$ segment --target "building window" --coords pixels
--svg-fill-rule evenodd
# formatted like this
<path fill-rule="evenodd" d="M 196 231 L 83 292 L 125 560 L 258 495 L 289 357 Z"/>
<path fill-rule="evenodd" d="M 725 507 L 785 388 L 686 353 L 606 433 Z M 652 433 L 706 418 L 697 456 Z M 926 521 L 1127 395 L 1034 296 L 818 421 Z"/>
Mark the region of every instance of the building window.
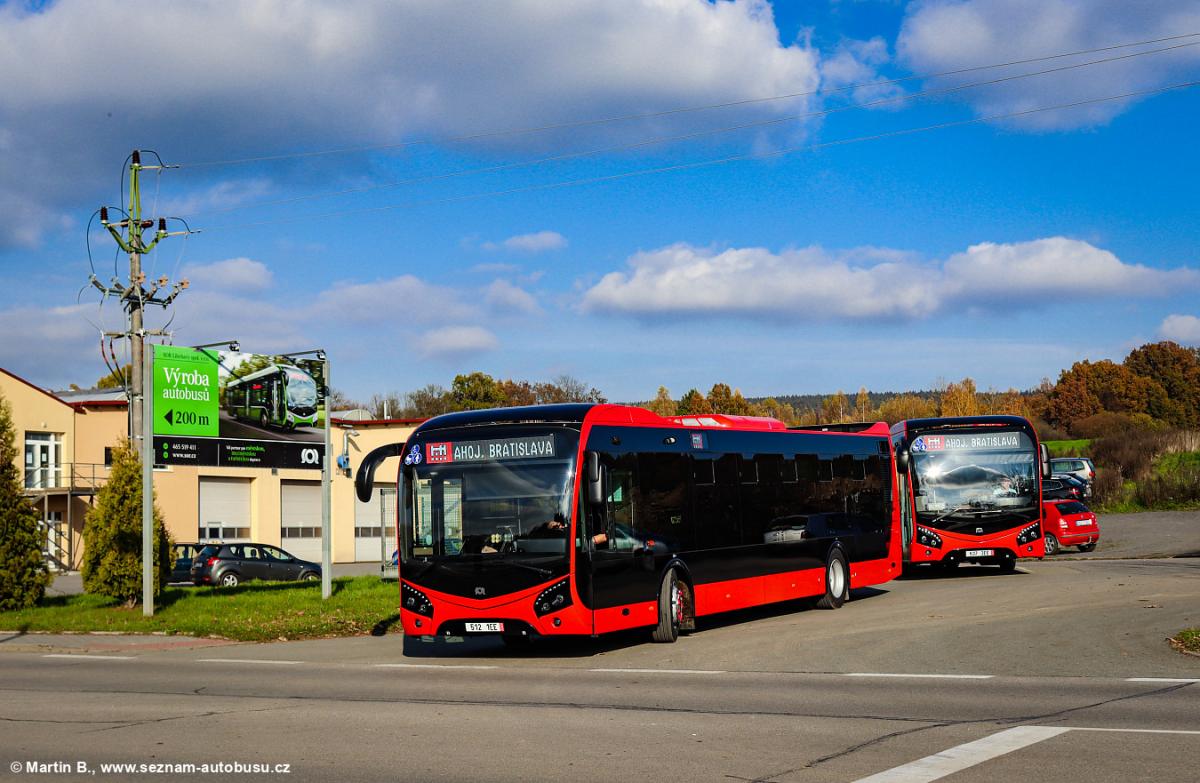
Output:
<path fill-rule="evenodd" d="M 25 437 L 25 475 L 24 488 L 36 490 L 62 487 L 62 450 L 61 435 L 57 433 L 26 432 Z"/>

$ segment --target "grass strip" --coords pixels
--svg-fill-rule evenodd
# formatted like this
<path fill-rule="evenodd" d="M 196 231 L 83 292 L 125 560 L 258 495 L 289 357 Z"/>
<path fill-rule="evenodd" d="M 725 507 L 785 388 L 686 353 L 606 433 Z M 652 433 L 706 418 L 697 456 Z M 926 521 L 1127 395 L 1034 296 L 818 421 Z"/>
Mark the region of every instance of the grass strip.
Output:
<path fill-rule="evenodd" d="M 1173 647 L 1183 652 L 1200 656 L 1200 628 L 1190 628 L 1179 632 L 1170 640 Z"/>
<path fill-rule="evenodd" d="M 156 599 L 154 617 L 144 617 L 140 606 L 126 610 L 115 600 L 93 595 L 49 596 L 35 608 L 0 613 L 0 629 L 27 632 L 82 632 L 165 633 L 248 641 L 336 637 L 386 633 L 398 620 L 398 589 L 395 582 L 382 582 L 376 575 L 334 579 L 330 600 L 322 601 L 320 582 L 248 582 L 234 588 L 168 587 Z"/>

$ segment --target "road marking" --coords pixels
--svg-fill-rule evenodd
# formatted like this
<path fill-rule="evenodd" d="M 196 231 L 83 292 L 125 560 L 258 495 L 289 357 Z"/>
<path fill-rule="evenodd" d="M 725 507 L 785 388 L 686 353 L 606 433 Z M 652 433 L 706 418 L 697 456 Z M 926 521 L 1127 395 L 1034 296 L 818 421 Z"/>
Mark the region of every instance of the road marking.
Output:
<path fill-rule="evenodd" d="M 1099 728 L 1089 727 L 1069 727 L 1075 731 L 1112 732 L 1137 733 L 1160 734 L 1187 735 L 1200 735 L 1200 730 L 1172 730 L 1150 729 Z"/>
<path fill-rule="evenodd" d="M 1148 677 L 1134 677 L 1125 679 L 1130 682 L 1176 683 L 1195 683 L 1200 682 L 1200 678 L 1170 678 Z"/>
<path fill-rule="evenodd" d="M 381 664 L 374 664 L 375 667 L 384 668 L 402 668 L 425 669 L 459 669 L 488 670 L 500 668 L 498 666 L 492 665 L 469 665 L 447 664 L 421 664 L 399 663 L 383 663 Z"/>
<path fill-rule="evenodd" d="M 1069 731 L 1067 727 L 1021 726 L 991 735 L 982 739 L 960 745 L 923 758 L 855 781 L 855 783 L 928 783 Z"/>
<path fill-rule="evenodd" d="M 197 659 L 197 662 L 233 663 L 246 664 L 263 664 L 286 665 L 300 665 L 303 661 L 287 660 L 255 659 L 236 659 L 214 658 Z"/>
<path fill-rule="evenodd" d="M 700 674 L 707 675 L 724 674 L 728 672 L 721 670 L 668 669 L 632 668 L 593 668 L 588 671 L 595 672 L 624 673 L 673 674 Z"/>
<path fill-rule="evenodd" d="M 63 659 L 85 659 L 108 660 L 132 660 L 138 656 L 103 655 L 93 654 L 46 654 L 42 657 L 48 658 Z"/>
<path fill-rule="evenodd" d="M 931 674 L 909 673 L 845 673 L 844 676 L 851 677 L 874 677 L 897 678 L 917 678 L 940 679 L 969 679 L 973 680 L 990 679 L 995 675 L 950 674 Z"/>

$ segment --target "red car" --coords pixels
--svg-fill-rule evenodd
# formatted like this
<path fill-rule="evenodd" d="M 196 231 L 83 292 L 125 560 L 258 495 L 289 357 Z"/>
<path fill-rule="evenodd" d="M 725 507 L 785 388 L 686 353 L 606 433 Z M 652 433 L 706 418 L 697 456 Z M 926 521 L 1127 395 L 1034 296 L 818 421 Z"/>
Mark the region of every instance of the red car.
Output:
<path fill-rule="evenodd" d="M 1094 550 L 1100 534 L 1097 516 L 1082 503 L 1076 500 L 1065 499 L 1043 501 L 1043 533 L 1046 556 L 1057 553 L 1063 546 L 1077 546 L 1082 553 Z"/>

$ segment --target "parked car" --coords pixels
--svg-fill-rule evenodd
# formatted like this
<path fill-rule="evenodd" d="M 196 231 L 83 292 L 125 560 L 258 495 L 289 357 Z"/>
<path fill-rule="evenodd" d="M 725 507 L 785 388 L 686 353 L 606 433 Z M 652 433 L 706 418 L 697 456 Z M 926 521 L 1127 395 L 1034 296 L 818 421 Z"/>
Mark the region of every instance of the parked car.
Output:
<path fill-rule="evenodd" d="M 1094 550 L 1100 536 L 1098 521 L 1095 514 L 1082 503 L 1075 500 L 1049 500 L 1043 502 L 1043 533 L 1046 555 L 1050 556 L 1058 552 L 1064 546 L 1077 546 L 1080 552 L 1089 552 Z"/>
<path fill-rule="evenodd" d="M 188 542 L 174 544 L 172 548 L 173 567 L 169 582 L 192 582 L 191 568 L 195 555 L 209 544 L 203 543 Z"/>
<path fill-rule="evenodd" d="M 1042 492 L 1043 500 L 1060 499 L 1084 500 L 1087 488 L 1084 483 L 1073 476 L 1061 474 L 1042 481 Z"/>
<path fill-rule="evenodd" d="M 1055 474 L 1070 474 L 1089 484 L 1094 481 L 1096 474 L 1091 458 L 1077 457 L 1068 458 L 1051 458 L 1050 463 L 1051 472 Z"/>
<path fill-rule="evenodd" d="M 216 585 L 231 587 L 248 580 L 290 581 L 294 580 L 313 581 L 321 579 L 321 565 L 296 558 L 278 547 L 253 543 L 229 543 L 207 545 L 194 557 L 191 569 L 191 581 L 197 585 Z"/>

